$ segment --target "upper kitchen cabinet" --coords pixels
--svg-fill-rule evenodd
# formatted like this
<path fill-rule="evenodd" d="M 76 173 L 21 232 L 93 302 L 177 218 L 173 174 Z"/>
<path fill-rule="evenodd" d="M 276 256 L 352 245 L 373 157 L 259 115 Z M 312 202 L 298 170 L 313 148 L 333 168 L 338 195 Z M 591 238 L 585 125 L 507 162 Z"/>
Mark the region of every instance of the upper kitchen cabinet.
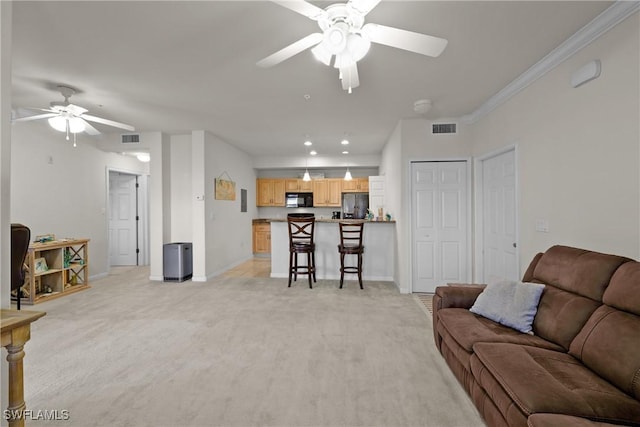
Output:
<path fill-rule="evenodd" d="M 285 207 L 285 179 L 262 179 L 258 178 L 256 182 L 256 186 L 257 190 L 256 195 L 256 204 L 258 207 L 271 206 Z"/>
<path fill-rule="evenodd" d="M 313 185 L 312 181 L 305 181 L 301 179 L 286 179 L 285 184 L 285 192 L 313 192 Z"/>
<path fill-rule="evenodd" d="M 369 192 L 369 181 L 368 177 L 360 177 L 358 178 L 354 178 L 349 181 L 343 181 L 342 186 L 342 192 Z"/>
<path fill-rule="evenodd" d="M 314 207 L 341 207 L 342 199 L 341 201 L 342 185 L 343 180 L 340 178 L 330 178 L 328 179 L 321 179 L 313 180 L 313 185 Z"/>

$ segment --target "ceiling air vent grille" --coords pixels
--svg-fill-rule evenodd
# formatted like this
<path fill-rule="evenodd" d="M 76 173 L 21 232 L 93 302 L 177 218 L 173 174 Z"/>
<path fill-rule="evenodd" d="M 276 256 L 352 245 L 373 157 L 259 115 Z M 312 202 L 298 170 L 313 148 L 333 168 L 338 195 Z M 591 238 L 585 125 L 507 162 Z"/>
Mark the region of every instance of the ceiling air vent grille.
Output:
<path fill-rule="evenodd" d="M 121 137 L 121 143 L 124 144 L 136 144 L 140 143 L 140 135 L 138 134 L 122 134 Z"/>
<path fill-rule="evenodd" d="M 457 132 L 457 124 L 455 123 L 435 123 L 433 124 L 432 125 L 432 134 L 456 134 Z"/>

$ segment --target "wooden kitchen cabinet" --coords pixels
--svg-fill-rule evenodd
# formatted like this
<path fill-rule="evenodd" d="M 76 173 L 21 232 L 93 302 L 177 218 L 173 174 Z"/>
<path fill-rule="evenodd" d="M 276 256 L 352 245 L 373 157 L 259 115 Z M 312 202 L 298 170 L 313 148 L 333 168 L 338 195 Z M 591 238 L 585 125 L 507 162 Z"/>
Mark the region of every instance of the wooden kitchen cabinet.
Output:
<path fill-rule="evenodd" d="M 253 225 L 253 254 L 267 254 L 271 252 L 271 227 L 269 223 L 261 223 Z"/>
<path fill-rule="evenodd" d="M 285 179 L 285 192 L 313 192 L 313 186 L 312 181 L 305 181 L 301 179 Z"/>
<path fill-rule="evenodd" d="M 353 179 L 349 181 L 343 181 L 342 186 L 342 192 L 369 192 L 369 181 L 368 177 L 358 177 Z"/>
<path fill-rule="evenodd" d="M 285 207 L 285 179 L 273 179 L 259 178 L 256 182 L 256 205 L 260 207 L 263 206 L 278 206 Z"/>
<path fill-rule="evenodd" d="M 342 179 L 340 178 L 330 178 L 328 179 L 321 179 L 313 180 L 314 207 L 341 207 Z"/>

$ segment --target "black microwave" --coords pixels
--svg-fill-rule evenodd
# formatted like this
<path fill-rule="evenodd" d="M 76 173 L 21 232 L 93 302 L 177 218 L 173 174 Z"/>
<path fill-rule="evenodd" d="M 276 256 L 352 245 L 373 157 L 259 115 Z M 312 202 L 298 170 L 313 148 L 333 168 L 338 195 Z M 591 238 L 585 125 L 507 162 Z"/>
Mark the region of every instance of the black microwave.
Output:
<path fill-rule="evenodd" d="M 290 208 L 303 207 L 313 207 L 313 193 L 286 193 L 286 207 Z"/>

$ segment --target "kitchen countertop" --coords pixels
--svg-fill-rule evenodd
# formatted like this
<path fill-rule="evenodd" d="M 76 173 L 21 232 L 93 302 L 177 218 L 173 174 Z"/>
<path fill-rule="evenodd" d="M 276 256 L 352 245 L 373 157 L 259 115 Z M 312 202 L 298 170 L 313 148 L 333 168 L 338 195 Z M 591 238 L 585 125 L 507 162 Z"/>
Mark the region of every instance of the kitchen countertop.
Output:
<path fill-rule="evenodd" d="M 395 220 L 387 221 L 382 221 L 355 219 L 326 219 L 316 218 L 316 223 L 341 223 L 339 222 L 349 223 L 395 223 Z M 253 219 L 253 224 L 265 223 L 278 222 L 287 222 L 287 218 L 260 218 L 258 219 Z"/>

